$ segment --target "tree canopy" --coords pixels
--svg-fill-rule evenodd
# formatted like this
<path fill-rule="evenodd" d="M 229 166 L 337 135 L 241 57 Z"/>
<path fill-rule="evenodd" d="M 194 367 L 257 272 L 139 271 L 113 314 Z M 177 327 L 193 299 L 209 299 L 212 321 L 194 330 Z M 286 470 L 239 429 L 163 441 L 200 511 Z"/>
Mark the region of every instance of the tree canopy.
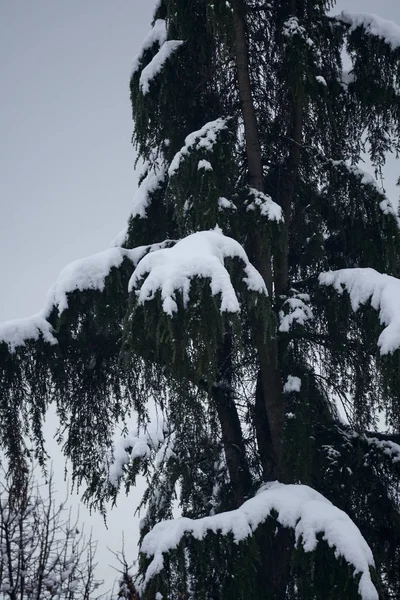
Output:
<path fill-rule="evenodd" d="M 246 599 L 250 597 L 280 599 L 398 598 L 400 591 L 400 525 L 399 502 L 400 448 L 400 310 L 399 217 L 383 187 L 382 171 L 388 152 L 398 154 L 400 141 L 400 27 L 373 15 L 331 12 L 334 2 L 323 0 L 161 0 L 132 72 L 130 83 L 139 184 L 128 225 L 105 252 L 71 264 L 60 274 L 40 315 L 0 325 L 1 441 L 16 474 L 23 476 L 29 436 L 38 460 L 45 462 L 42 425 L 48 405 L 55 402 L 60 420 L 59 438 L 77 483 L 86 485 L 85 499 L 102 510 L 107 499 L 116 499 L 121 487 L 131 488 L 140 472 L 147 477 L 137 585 L 142 598 Z M 370 162 L 373 175 L 359 168 L 365 159 Z M 114 434 L 122 424 L 123 434 L 117 441 Z"/>

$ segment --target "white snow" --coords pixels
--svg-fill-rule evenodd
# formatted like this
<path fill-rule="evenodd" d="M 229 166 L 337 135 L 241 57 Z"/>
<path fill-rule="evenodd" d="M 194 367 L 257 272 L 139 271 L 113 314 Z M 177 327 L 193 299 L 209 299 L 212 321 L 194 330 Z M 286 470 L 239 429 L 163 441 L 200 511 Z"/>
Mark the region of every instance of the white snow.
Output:
<path fill-rule="evenodd" d="M 146 50 L 150 49 L 154 45 L 152 44 L 158 43 L 160 48 L 167 40 L 167 31 L 166 24 L 165 20 L 161 19 L 157 19 L 149 33 L 147 35 L 142 44 L 140 51 L 133 61 L 132 70 L 133 75 L 139 68 L 141 58 Z"/>
<path fill-rule="evenodd" d="M 322 76 L 316 76 L 316 78 L 317 82 L 321 84 L 326 87 L 327 85 L 327 83 L 324 77 Z"/>
<path fill-rule="evenodd" d="M 26 341 L 31 340 L 38 340 L 42 336 L 45 341 L 53 345 L 58 344 L 52 333 L 52 327 L 45 317 L 45 311 L 30 317 L 12 320 L 0 324 L 0 341 L 7 344 L 10 352 L 15 352 L 17 347 L 24 346 Z"/>
<path fill-rule="evenodd" d="M 258 208 L 260 212 L 261 216 L 267 217 L 269 220 L 274 221 L 280 222 L 284 220 L 282 210 L 280 206 L 273 201 L 271 197 L 259 191 L 254 188 L 249 188 L 249 190 L 252 200 L 247 206 L 247 211 L 254 211 Z"/>
<path fill-rule="evenodd" d="M 200 541 L 210 531 L 224 535 L 231 533 L 236 544 L 251 536 L 260 524 L 266 521 L 274 510 L 277 514 L 276 520 L 283 526 L 294 529 L 295 533 L 296 543 L 301 543 L 306 553 L 316 549 L 318 543 L 317 534 L 323 532 L 323 539 L 334 549 L 337 557 L 342 556 L 355 570 L 355 574 L 361 574 L 358 588 L 362 600 L 378 600 L 378 595 L 370 577 L 369 567 L 374 565 L 372 552 L 356 526 L 347 515 L 318 492 L 305 485 L 284 485 L 276 482 L 265 485 L 254 498 L 247 501 L 236 510 L 194 520 L 187 518 L 181 518 L 158 523 L 144 538 L 141 545 L 141 552 L 153 559 L 147 569 L 143 582 L 143 589 L 152 578 L 164 568 L 163 554 L 176 548 L 185 534 L 189 534 Z"/>
<path fill-rule="evenodd" d="M 169 177 L 173 176 L 179 168 L 181 162 L 192 150 L 203 149 L 210 152 L 217 141 L 218 133 L 227 128 L 226 119 L 219 118 L 207 123 L 199 130 L 194 131 L 185 138 L 185 144 L 181 150 L 175 155 L 168 170 Z"/>
<path fill-rule="evenodd" d="M 305 28 L 299 24 L 298 18 L 293 16 L 288 19 L 283 25 L 282 34 L 287 37 L 292 37 L 295 35 L 299 35 L 304 38 L 306 33 Z"/>
<path fill-rule="evenodd" d="M 148 94 L 150 87 L 150 83 L 161 71 L 166 62 L 176 51 L 183 43 L 183 41 L 177 40 L 169 40 L 164 42 L 160 49 L 147 66 L 143 70 L 140 75 L 139 84 L 143 94 Z"/>
<path fill-rule="evenodd" d="M 389 440 L 381 440 L 377 438 L 366 436 L 364 437 L 369 445 L 377 447 L 382 450 L 384 454 L 385 454 L 391 458 L 393 463 L 397 463 L 400 462 L 400 446 L 396 443 Z"/>
<path fill-rule="evenodd" d="M 135 193 L 133 199 L 133 205 L 131 215 L 132 219 L 137 216 L 141 218 L 146 218 L 146 210 L 150 203 L 151 198 L 151 194 L 157 190 L 165 179 L 166 173 L 164 166 L 157 164 L 147 175 L 142 182 Z"/>
<path fill-rule="evenodd" d="M 312 310 L 306 303 L 310 301 L 310 297 L 308 294 L 298 293 L 293 289 L 294 295 L 286 300 L 285 300 L 279 313 L 279 318 L 280 322 L 279 329 L 280 332 L 289 332 L 295 322 L 303 326 L 308 321 L 314 318 Z"/>
<path fill-rule="evenodd" d="M 67 294 L 77 290 L 81 291 L 90 289 L 93 290 L 103 291 L 106 277 L 113 267 L 119 267 L 123 261 L 125 252 L 122 248 L 111 248 L 102 252 L 86 258 L 77 260 L 69 264 L 62 270 L 55 283 L 50 290 L 47 297 L 45 309 L 49 315 L 53 307 L 57 307 L 60 314 L 68 308 L 68 303 Z"/>
<path fill-rule="evenodd" d="M 55 307 L 60 315 L 68 306 L 68 294 L 77 290 L 81 291 L 92 290 L 103 291 L 106 278 L 113 267 L 119 268 L 124 258 L 128 258 L 135 267 L 147 252 L 151 253 L 164 248 L 170 244 L 169 240 L 161 243 L 129 249 L 119 248 L 112 248 L 97 254 L 72 262 L 63 269 L 47 295 L 44 309 L 39 313 L 30 317 L 8 321 L 0 324 L 0 341 L 7 344 L 10 351 L 14 352 L 17 347 L 24 346 L 27 340 L 38 340 L 41 335 L 46 342 L 52 344 L 58 344 L 51 326 L 47 319 Z"/>
<path fill-rule="evenodd" d="M 220 197 L 218 200 L 218 210 L 223 211 L 221 210 L 228 209 L 235 210 L 237 209 L 234 203 L 226 198 L 224 197 Z"/>
<path fill-rule="evenodd" d="M 208 171 L 213 171 L 213 168 L 210 162 L 206 160 L 203 159 L 198 162 L 198 170 L 203 170 L 201 169 Z"/>
<path fill-rule="evenodd" d="M 289 375 L 283 387 L 283 391 L 286 395 L 292 392 L 300 392 L 301 388 L 301 379 L 295 376 Z"/>
<path fill-rule="evenodd" d="M 136 289 L 140 304 L 154 298 L 157 292 L 160 291 L 163 304 L 163 310 L 171 316 L 177 311 L 176 293 L 182 294 L 184 307 L 188 305 L 191 280 L 196 277 L 210 279 L 211 295 L 221 294 L 221 312 L 240 312 L 240 306 L 228 272 L 224 265 L 224 259 L 230 257 L 237 257 L 243 260 L 245 277 L 243 279 L 249 290 L 268 295 L 263 279 L 259 273 L 251 264 L 242 246 L 236 241 L 224 235 L 221 230 L 217 229 L 212 231 L 203 231 L 192 234 L 178 242 L 174 247 L 157 251 L 147 255 L 140 261 L 133 274 L 129 283 L 129 291 Z"/>
<path fill-rule="evenodd" d="M 146 211 L 151 202 L 151 194 L 153 193 L 160 187 L 166 176 L 166 170 L 163 164 L 159 159 L 155 159 L 151 169 L 146 165 L 148 172 L 138 187 L 133 197 L 132 210 L 128 219 L 127 220 L 127 225 L 120 231 L 111 244 L 111 246 L 115 246 L 119 247 L 124 245 L 126 241 L 129 225 L 129 219 L 137 217 L 142 218 L 146 218 L 147 216 Z"/>
<path fill-rule="evenodd" d="M 393 352 L 400 347 L 400 280 L 391 276 L 380 273 L 371 268 L 355 268 L 321 273 L 319 279 L 320 285 L 333 286 L 340 295 L 345 290 L 349 293 L 352 309 L 356 312 L 360 306 L 365 304 L 370 300 L 373 308 L 378 311 L 381 324 L 386 325 L 378 339 L 378 346 L 382 355 Z"/>
<path fill-rule="evenodd" d="M 376 189 L 379 193 L 383 195 L 382 189 L 380 187 L 377 181 L 371 174 L 357 166 L 348 164 L 343 160 L 336 161 L 331 159 L 330 162 L 333 166 L 337 166 L 345 168 L 348 172 L 358 177 L 362 185 L 370 185 Z"/>
<path fill-rule="evenodd" d="M 376 36 L 392 47 L 393 50 L 400 48 L 400 26 L 393 22 L 382 18 L 374 14 L 362 13 L 352 13 L 347 11 L 343 11 L 335 17 L 337 19 L 349 25 L 350 25 L 350 32 L 354 31 L 357 27 L 363 27 L 366 32 L 371 35 Z"/>
<path fill-rule="evenodd" d="M 123 467 L 135 459 L 148 460 L 152 450 L 158 450 L 164 446 L 164 460 L 168 460 L 171 454 L 167 454 L 169 450 L 168 446 L 165 446 L 165 441 L 168 435 L 168 431 L 166 423 L 162 418 L 156 418 L 149 423 L 146 428 L 136 428 L 130 431 L 127 435 L 119 437 L 114 443 L 114 448 L 107 454 L 104 466 L 107 474 L 109 483 L 116 488 L 123 473 Z M 158 462 L 162 462 L 160 457 Z"/>
<path fill-rule="evenodd" d="M 360 183 L 366 186 L 368 185 L 373 187 L 381 196 L 383 198 L 379 205 L 380 208 L 384 214 L 391 214 L 395 216 L 398 221 L 397 215 L 392 203 L 385 195 L 384 191 L 380 186 L 377 180 L 371 174 L 357 166 L 348 164 L 344 161 L 338 161 L 330 160 L 330 162 L 333 166 L 337 166 L 345 168 L 348 172 L 358 177 Z"/>
<path fill-rule="evenodd" d="M 68 294 L 76 290 L 82 291 L 89 290 L 96 290 L 100 292 L 104 290 L 105 280 L 113 267 L 118 268 L 122 263 L 124 258 L 128 258 L 135 267 L 147 252 L 151 253 L 163 249 L 168 243 L 168 241 L 157 244 L 140 246 L 132 249 L 118 248 L 110 248 L 100 253 L 72 262 L 63 269 L 48 294 L 44 312 L 47 317 L 55 306 L 60 314 L 68 308 Z"/>

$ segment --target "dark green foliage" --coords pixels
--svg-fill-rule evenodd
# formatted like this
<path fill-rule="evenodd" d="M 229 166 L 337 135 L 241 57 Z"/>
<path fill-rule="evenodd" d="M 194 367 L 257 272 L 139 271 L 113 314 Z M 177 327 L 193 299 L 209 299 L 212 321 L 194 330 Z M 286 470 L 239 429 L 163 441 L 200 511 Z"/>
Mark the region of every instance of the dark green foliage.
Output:
<path fill-rule="evenodd" d="M 142 205 L 135 207 L 123 245 L 127 249 L 143 246 L 142 255 L 162 249 L 166 253 L 177 241 L 196 232 L 218 229 L 240 243 L 271 289 L 269 297 L 248 287 L 243 258 L 232 256 L 221 258 L 240 304 L 240 312 L 221 312 L 221 296 L 211 292 L 210 277 L 191 275 L 188 297 L 175 288 L 176 313 L 165 313 L 161 288 L 141 302 L 138 294 L 148 274 L 128 288 L 137 261 L 129 256 L 105 278 L 104 288 L 69 292 L 67 309 L 48 316 L 58 343 L 52 346 L 40 337 L 13 351 L 0 342 L 0 417 L 2 442 L 14 471 L 23 474 L 28 435 L 41 462 L 45 462 L 41 425 L 50 402 L 55 402 L 60 420 L 59 437 L 78 484 L 86 483 L 85 499 L 103 510 L 107 499 L 116 500 L 120 485 L 128 490 L 142 473 L 148 484 L 143 500 L 142 539 L 160 520 L 172 518 L 176 500 L 184 517 L 196 519 L 236 508 L 259 488 L 265 476 L 278 472 L 285 482 L 311 485 L 347 513 L 358 526 L 373 551 L 377 567 L 372 576 L 382 600 L 400 597 L 399 455 L 376 434 L 378 419 L 385 419 L 391 436 L 400 429 L 400 351 L 381 357 L 376 343 L 382 327 L 375 309 L 367 303 L 354 313 L 348 295 L 318 284 L 321 271 L 369 267 L 398 278 L 400 237 L 397 217 L 379 184 L 356 167 L 367 153 L 378 178 L 387 153 L 400 150 L 400 54 L 378 37 L 327 15 L 334 2 L 319 0 L 233 0 L 161 0 L 154 18 L 165 20 L 167 39 L 183 41 L 150 82 L 147 94 L 140 85 L 140 74 L 161 48 L 157 40 L 142 52 L 130 82 L 134 124 L 133 143 L 144 166 L 140 180 Z M 165 568 L 150 581 L 142 596 L 152 600 L 158 591 L 168 599 L 184 593 L 195 599 L 337 600 L 358 598 L 358 574 L 321 538 L 314 552 L 305 552 L 292 532 L 281 527 L 273 514 L 249 537 L 237 544 L 229 537 L 209 532 L 202 541 L 186 534 L 174 550 L 164 555 Z M 263 171 L 261 186 L 252 188 L 244 102 L 237 78 L 237 18 L 244 23 L 251 93 Z M 107 471 L 115 429 L 121 424 L 126 435 L 131 416 L 142 434 L 155 410 L 163 420 L 163 441 L 148 442 L 148 451 L 139 456 L 129 444 L 119 480 L 110 483 Z M 284 415 L 281 433 L 282 465 L 277 457 L 267 408 L 275 390 Z M 284 221 L 269 219 L 265 206 L 272 201 L 281 207 Z M 302 388 L 284 393 L 287 377 L 299 377 Z M 351 62 L 350 76 L 344 72 L 342 58 L 345 50 Z M 141 555 L 139 576 L 143 576 L 151 557 Z M 339 423 L 339 410 L 346 415 L 347 425 Z"/>

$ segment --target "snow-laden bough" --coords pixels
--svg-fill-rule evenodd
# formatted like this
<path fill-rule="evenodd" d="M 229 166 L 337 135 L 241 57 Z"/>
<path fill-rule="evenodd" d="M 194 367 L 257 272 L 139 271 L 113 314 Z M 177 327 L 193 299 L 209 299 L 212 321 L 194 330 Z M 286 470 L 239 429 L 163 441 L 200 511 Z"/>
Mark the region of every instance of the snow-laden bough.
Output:
<path fill-rule="evenodd" d="M 205 278 L 210 280 L 211 295 L 215 296 L 221 294 L 220 312 L 240 313 L 240 305 L 229 274 L 224 264 L 225 259 L 238 257 L 244 264 L 244 275 L 243 280 L 249 290 L 254 291 L 267 296 L 267 291 L 261 275 L 250 262 L 242 246 L 235 240 L 225 235 L 218 229 L 211 231 L 205 231 L 194 233 L 179 241 L 175 246 L 149 254 L 140 261 L 133 274 L 129 283 L 129 291 L 136 290 L 140 305 L 155 298 L 157 291 L 161 293 L 162 305 L 164 312 L 171 316 L 178 310 L 176 296 L 177 292 L 182 296 L 184 308 L 188 306 L 191 283 L 194 278 Z"/>
<path fill-rule="evenodd" d="M 385 327 L 377 340 L 381 355 L 392 353 L 400 347 L 400 280 L 394 277 L 380 273 L 371 268 L 351 268 L 321 273 L 319 277 L 319 284 L 327 286 L 333 286 L 339 294 L 343 294 L 344 289 L 349 295 L 352 308 L 356 312 L 360 306 L 365 304 L 370 300 L 373 308 L 379 312 L 380 321 Z"/>
<path fill-rule="evenodd" d="M 360 575 L 358 586 L 359 593 L 362 600 L 378 600 L 378 594 L 370 576 L 370 567 L 375 567 L 371 550 L 357 527 L 346 513 L 336 507 L 320 493 L 305 485 L 285 485 L 278 482 L 265 484 L 254 498 L 247 501 L 236 510 L 198 519 L 181 518 L 160 522 L 144 537 L 140 549 L 143 554 L 152 559 L 143 578 L 142 585 L 144 589 L 152 578 L 164 569 L 164 555 L 177 547 L 185 535 L 190 535 L 197 540 L 201 540 L 210 532 L 222 535 L 232 534 L 235 544 L 243 541 L 252 536 L 257 528 L 275 512 L 277 522 L 284 527 L 294 529 L 296 544 L 300 542 L 305 552 L 313 552 L 318 544 L 317 534 L 322 534 L 329 547 L 334 548 L 337 557 L 343 557 L 349 565 L 354 566 L 354 575 Z"/>

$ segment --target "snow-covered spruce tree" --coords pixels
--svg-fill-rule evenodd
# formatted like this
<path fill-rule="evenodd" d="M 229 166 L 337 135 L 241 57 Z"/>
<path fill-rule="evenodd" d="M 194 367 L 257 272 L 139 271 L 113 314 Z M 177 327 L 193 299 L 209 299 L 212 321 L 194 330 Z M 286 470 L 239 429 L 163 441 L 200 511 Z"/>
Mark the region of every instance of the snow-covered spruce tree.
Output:
<path fill-rule="evenodd" d="M 49 402 L 56 402 L 61 423 L 60 438 L 78 483 L 87 482 L 86 498 L 103 508 L 105 500 L 116 497 L 121 484 L 129 489 L 140 472 L 147 476 L 137 585 L 142 598 L 248 599 L 383 599 L 400 597 L 400 526 L 399 503 L 400 445 L 399 355 L 400 335 L 399 229 L 397 216 L 380 183 L 386 153 L 400 150 L 400 27 L 370 15 L 344 13 L 331 17 L 332 2 L 320 0 L 190 0 L 161 0 L 131 76 L 131 94 L 135 126 L 133 138 L 142 170 L 130 222 L 109 251 L 67 266 L 51 291 L 44 311 L 31 319 L 4 324 L 0 332 L 2 398 L 0 408 L 3 444 L 17 473 L 24 461 L 24 435 L 33 434 L 39 459 L 44 459 L 41 424 Z M 115 424 L 134 416 L 137 426 L 114 444 Z M 375 177 L 359 169 L 359 162 L 368 154 Z M 177 496 L 182 518 L 173 520 L 172 508 Z M 384 419 L 387 433 L 377 432 Z"/>

